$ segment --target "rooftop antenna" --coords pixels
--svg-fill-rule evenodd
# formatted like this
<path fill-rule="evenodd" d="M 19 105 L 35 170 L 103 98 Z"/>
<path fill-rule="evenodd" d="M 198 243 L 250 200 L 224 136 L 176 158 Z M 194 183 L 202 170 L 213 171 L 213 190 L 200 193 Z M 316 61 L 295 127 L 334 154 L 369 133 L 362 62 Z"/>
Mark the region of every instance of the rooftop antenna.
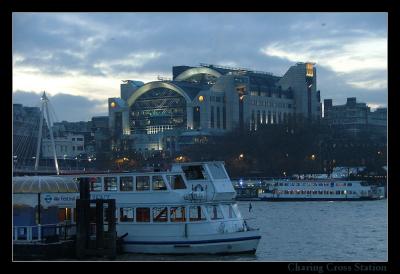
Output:
<path fill-rule="evenodd" d="M 46 114 L 47 118 L 46 120 L 48 125 L 52 146 L 55 165 L 57 175 L 59 175 L 59 168 L 57 158 L 53 133 L 51 123 L 50 117 L 48 109 L 48 104 L 49 100 L 46 95 L 44 90 L 42 97 L 41 98 L 42 103 L 41 108 L 41 112 L 39 130 L 37 146 L 35 164 L 35 171 L 37 171 L 38 170 L 39 162 L 40 146 L 42 137 L 42 132 L 43 120 L 46 110 Z"/>

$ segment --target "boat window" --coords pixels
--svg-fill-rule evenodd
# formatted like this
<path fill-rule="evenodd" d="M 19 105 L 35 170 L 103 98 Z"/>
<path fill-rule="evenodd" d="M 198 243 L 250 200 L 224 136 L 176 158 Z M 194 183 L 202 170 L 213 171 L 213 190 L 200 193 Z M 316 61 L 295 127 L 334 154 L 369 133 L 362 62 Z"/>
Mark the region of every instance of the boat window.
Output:
<path fill-rule="evenodd" d="M 158 175 L 156 176 L 152 176 L 152 189 L 156 191 L 161 190 L 167 190 L 167 187 L 162 176 Z"/>
<path fill-rule="evenodd" d="M 120 208 L 120 222 L 133 222 L 134 220 L 134 209 L 130 207 L 123 207 L 125 208 Z"/>
<path fill-rule="evenodd" d="M 211 163 L 213 164 L 208 164 L 208 167 L 210 171 L 213 178 L 216 179 L 226 179 L 228 178 L 225 171 L 224 167 L 222 163 Z"/>
<path fill-rule="evenodd" d="M 151 210 L 153 210 L 153 222 L 167 222 L 168 220 L 168 211 L 167 207 L 155 207 Z"/>
<path fill-rule="evenodd" d="M 221 205 L 223 212 L 227 218 L 236 218 L 236 215 L 231 205 Z"/>
<path fill-rule="evenodd" d="M 189 209 L 189 220 L 192 221 L 201 221 L 206 220 L 205 214 L 204 213 L 201 207 L 202 206 L 190 206 Z"/>
<path fill-rule="evenodd" d="M 296 183 L 296 186 L 300 186 L 300 183 Z"/>
<path fill-rule="evenodd" d="M 336 193 L 338 196 L 340 194 L 340 190 L 337 190 Z"/>
<path fill-rule="evenodd" d="M 186 189 L 186 186 L 181 175 L 169 175 L 168 178 L 169 184 L 170 182 L 171 189 Z"/>
<path fill-rule="evenodd" d="M 211 220 L 222 219 L 223 219 L 222 211 L 220 209 L 218 205 L 209 205 L 211 206 L 207 206 L 207 212 L 210 217 Z"/>
<path fill-rule="evenodd" d="M 120 191 L 133 191 L 133 177 L 131 176 L 124 176 L 120 177 Z"/>
<path fill-rule="evenodd" d="M 102 188 L 101 177 L 91 177 L 90 179 L 89 177 L 90 191 L 102 191 Z"/>
<path fill-rule="evenodd" d="M 352 183 L 347 183 L 347 186 L 352 186 Z"/>
<path fill-rule="evenodd" d="M 150 180 L 149 176 L 137 176 L 136 179 L 136 191 L 146 191 L 150 190 Z"/>
<path fill-rule="evenodd" d="M 187 179 L 188 180 L 202 180 L 206 179 L 204 174 L 205 174 L 203 166 L 199 165 L 195 165 L 197 166 L 183 166 L 182 169 L 184 172 Z"/>
<path fill-rule="evenodd" d="M 145 208 L 141 207 L 143 208 L 136 208 L 136 222 L 150 222 L 150 208 Z"/>
<path fill-rule="evenodd" d="M 185 217 L 185 207 L 183 206 L 179 207 L 171 207 L 170 210 L 170 221 L 173 222 L 185 222 L 186 218 Z"/>
<path fill-rule="evenodd" d="M 104 191 L 117 191 L 117 177 L 104 177 Z"/>

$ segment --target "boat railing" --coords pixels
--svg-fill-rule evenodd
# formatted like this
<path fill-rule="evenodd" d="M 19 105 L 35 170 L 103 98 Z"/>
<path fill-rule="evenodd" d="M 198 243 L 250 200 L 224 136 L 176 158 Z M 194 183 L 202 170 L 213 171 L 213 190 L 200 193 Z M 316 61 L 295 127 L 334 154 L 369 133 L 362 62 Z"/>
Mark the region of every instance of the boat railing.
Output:
<path fill-rule="evenodd" d="M 13 226 L 13 240 L 20 242 L 52 242 L 62 240 L 68 240 L 73 238 L 76 234 L 76 224 L 60 223 L 55 224 L 40 224 L 32 226 Z"/>

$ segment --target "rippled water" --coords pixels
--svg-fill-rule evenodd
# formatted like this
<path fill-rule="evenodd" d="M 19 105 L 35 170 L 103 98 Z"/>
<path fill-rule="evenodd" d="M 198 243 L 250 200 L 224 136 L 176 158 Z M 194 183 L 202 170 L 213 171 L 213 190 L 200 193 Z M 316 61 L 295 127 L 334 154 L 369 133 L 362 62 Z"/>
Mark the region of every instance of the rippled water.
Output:
<path fill-rule="evenodd" d="M 387 261 L 387 200 L 377 200 L 379 201 L 323 202 L 268 202 L 262 201 L 252 202 L 252 211 L 248 212 L 249 202 L 238 202 L 243 216 L 251 219 L 247 221 L 251 227 L 259 228 L 262 236 L 257 251 L 255 255 L 228 255 L 224 256 L 208 255 L 184 255 L 177 256 L 125 254 L 118 256 L 117 260 L 132 261 L 245 261 Z"/>

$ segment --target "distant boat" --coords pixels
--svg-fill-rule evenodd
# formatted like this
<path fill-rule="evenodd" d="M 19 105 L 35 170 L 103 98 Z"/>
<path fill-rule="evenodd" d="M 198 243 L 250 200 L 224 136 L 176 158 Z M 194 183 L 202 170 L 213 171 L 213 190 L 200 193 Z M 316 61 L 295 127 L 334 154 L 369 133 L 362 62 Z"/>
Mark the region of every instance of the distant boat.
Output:
<path fill-rule="evenodd" d="M 271 183 L 268 189 L 259 194 L 259 199 L 267 201 L 345 201 L 368 200 L 384 199 L 384 188 L 380 187 L 367 185 L 360 181 L 321 180 L 278 180 Z"/>

